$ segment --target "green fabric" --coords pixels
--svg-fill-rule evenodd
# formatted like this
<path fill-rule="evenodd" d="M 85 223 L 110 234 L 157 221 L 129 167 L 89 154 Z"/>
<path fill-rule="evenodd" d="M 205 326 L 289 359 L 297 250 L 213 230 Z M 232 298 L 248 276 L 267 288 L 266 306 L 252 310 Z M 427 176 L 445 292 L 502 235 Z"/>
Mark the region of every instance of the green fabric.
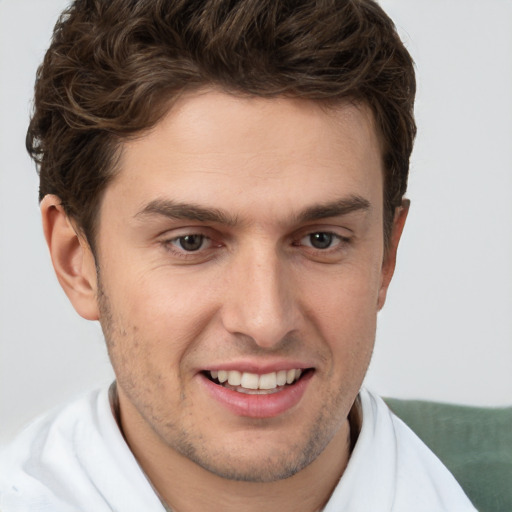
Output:
<path fill-rule="evenodd" d="M 512 512 L 512 407 L 502 408 L 493 408 L 475 407 L 411 400 L 385 399 L 390 409 L 408 425 L 430 448 L 453 474 L 477 509 L 481 512 Z"/>

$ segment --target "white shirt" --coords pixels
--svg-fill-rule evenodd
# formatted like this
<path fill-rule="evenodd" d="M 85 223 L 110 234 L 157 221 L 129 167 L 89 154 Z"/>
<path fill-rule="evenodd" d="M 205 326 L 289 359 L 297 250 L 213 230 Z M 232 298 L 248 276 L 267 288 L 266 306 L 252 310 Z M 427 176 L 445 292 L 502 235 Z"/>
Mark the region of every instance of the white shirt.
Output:
<path fill-rule="evenodd" d="M 120 433 L 111 409 L 107 389 L 91 393 L 76 401 L 35 421 L 12 442 L 0 452 L 0 512 L 165 512 L 164 508 Z M 475 510 L 453 477 L 437 458 L 402 421 L 392 414 L 381 399 L 365 390 L 360 393 L 363 420 L 360 434 L 346 469 L 323 512 L 463 512 Z"/>

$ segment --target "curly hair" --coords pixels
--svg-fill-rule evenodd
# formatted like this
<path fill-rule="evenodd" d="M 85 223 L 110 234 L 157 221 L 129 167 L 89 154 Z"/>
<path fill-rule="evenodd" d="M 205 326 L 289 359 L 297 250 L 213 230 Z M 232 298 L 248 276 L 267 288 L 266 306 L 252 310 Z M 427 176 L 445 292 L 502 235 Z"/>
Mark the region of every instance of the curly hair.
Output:
<path fill-rule="evenodd" d="M 65 210 L 93 246 L 98 214 L 103 191 L 116 172 L 116 162 L 122 142 L 151 128 L 165 115 L 173 101 L 182 92 L 212 86 L 237 94 L 265 97 L 295 97 L 334 104 L 349 100 L 363 102 L 371 108 L 382 143 L 384 175 L 384 237 L 389 235 L 395 208 L 400 205 L 407 186 L 410 156 L 416 132 L 413 109 L 416 86 L 413 61 L 397 34 L 394 24 L 374 0 L 76 0 L 60 17 L 55 27 L 51 44 L 37 73 L 33 114 L 26 138 L 27 149 L 38 166 L 40 177 L 39 200 L 49 193 L 58 195 Z"/>

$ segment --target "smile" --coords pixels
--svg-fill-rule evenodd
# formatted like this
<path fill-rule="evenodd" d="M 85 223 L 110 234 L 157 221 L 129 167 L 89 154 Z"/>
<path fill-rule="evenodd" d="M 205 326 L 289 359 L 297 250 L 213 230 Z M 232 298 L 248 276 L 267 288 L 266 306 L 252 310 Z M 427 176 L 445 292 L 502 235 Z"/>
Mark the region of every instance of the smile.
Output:
<path fill-rule="evenodd" d="M 264 373 L 258 373 L 235 370 L 208 370 L 199 373 L 200 380 L 211 397 L 224 408 L 239 416 L 258 418 L 270 418 L 280 415 L 297 406 L 310 383 L 315 372 L 314 368 L 302 369 L 297 368 Z"/>
<path fill-rule="evenodd" d="M 285 386 L 290 385 L 297 381 L 302 376 L 302 369 L 289 369 L 272 372 L 261 375 L 254 373 L 237 371 L 237 370 L 226 371 L 224 370 L 208 372 L 210 378 L 214 382 L 224 387 L 241 393 L 252 394 L 267 394 L 281 391 Z"/>

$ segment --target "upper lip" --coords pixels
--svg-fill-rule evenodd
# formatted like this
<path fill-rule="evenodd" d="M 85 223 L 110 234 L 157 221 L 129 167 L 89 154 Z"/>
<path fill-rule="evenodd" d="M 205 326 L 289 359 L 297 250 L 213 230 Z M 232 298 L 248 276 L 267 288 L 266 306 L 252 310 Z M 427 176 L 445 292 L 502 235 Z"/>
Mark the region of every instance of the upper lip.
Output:
<path fill-rule="evenodd" d="M 225 363 L 211 364 L 201 369 L 200 371 L 218 371 L 222 370 L 227 371 L 236 371 L 258 374 L 262 375 L 283 370 L 298 369 L 306 370 L 313 367 L 313 365 L 304 362 L 289 360 L 284 361 L 263 362 L 247 361 L 232 361 Z"/>

